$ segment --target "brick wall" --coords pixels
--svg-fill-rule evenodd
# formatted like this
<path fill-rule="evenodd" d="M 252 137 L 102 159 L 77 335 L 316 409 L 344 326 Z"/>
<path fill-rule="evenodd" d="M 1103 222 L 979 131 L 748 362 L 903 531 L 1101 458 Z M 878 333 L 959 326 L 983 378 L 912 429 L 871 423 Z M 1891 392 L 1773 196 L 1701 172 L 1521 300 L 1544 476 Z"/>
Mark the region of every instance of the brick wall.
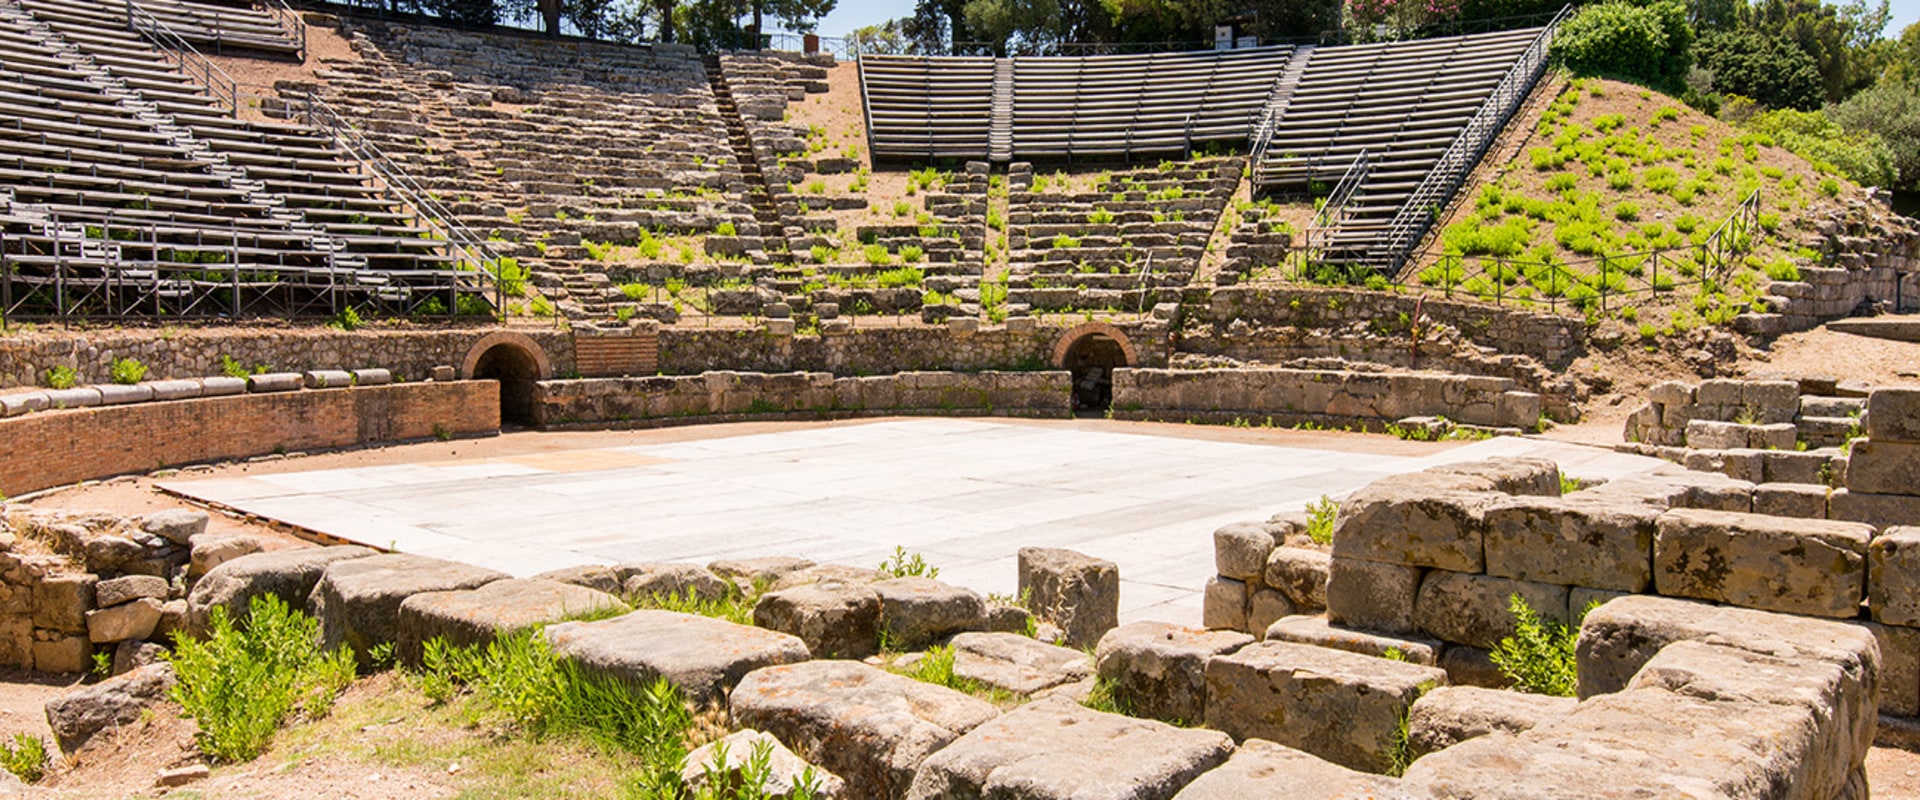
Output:
<path fill-rule="evenodd" d="M 266 454 L 280 448 L 296 450 L 426 438 L 444 432 L 459 435 L 497 432 L 499 425 L 499 385 L 493 381 L 462 381 L 246 395 L 37 413 L 0 420 L 0 492 L 14 495 L 78 481 L 193 463 Z"/>

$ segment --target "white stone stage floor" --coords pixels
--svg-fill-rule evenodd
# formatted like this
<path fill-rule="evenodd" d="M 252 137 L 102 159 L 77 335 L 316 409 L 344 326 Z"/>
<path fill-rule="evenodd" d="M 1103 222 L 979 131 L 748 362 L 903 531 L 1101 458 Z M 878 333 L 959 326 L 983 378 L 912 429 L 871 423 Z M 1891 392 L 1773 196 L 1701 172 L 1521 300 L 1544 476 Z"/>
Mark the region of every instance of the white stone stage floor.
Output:
<path fill-rule="evenodd" d="M 1383 475 L 1484 458 L 1540 456 L 1557 459 L 1569 475 L 1601 479 L 1651 469 L 1665 462 L 1589 447 L 1535 439 L 1501 438 L 1469 443 L 1417 458 L 969 419 L 905 419 L 683 441 L 500 457 L 165 482 L 163 489 L 351 541 L 491 567 L 519 576 L 580 564 L 637 561 L 707 562 L 715 559 L 780 555 L 861 566 L 876 566 L 898 546 L 925 556 L 945 580 L 983 592 L 1013 593 L 1018 549 L 1029 546 L 1065 547 L 1112 560 L 1120 567 L 1122 621 L 1153 619 L 1198 625 L 1203 585 L 1213 570 L 1211 531 L 1224 524 L 1295 510 L 1322 495 L 1341 496 Z"/>

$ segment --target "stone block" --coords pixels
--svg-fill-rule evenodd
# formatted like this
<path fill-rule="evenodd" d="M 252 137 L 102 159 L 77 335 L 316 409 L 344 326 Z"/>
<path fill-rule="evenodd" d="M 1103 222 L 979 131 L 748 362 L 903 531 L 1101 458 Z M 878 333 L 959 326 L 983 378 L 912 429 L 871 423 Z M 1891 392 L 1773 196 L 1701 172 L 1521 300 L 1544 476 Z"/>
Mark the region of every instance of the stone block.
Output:
<path fill-rule="evenodd" d="M 1829 487 L 1816 484 L 1786 483 L 1767 483 L 1755 486 L 1753 506 L 1754 513 L 1771 516 L 1811 519 L 1826 519 Z"/>
<path fill-rule="evenodd" d="M 362 670 L 373 667 L 370 651 L 378 645 L 397 641 L 399 608 L 407 598 L 419 593 L 470 589 L 509 577 L 501 572 L 465 564 L 409 554 L 393 553 L 338 560 L 327 564 L 308 601 L 319 619 L 321 640 L 326 648 L 351 647 Z"/>
<path fill-rule="evenodd" d="M 1342 766 L 1372 772 L 1385 772 L 1392 762 L 1400 725 L 1414 701 L 1426 690 L 1447 683 L 1446 674 L 1439 669 L 1375 658 L 1344 651 L 1286 642 L 1257 643 L 1211 660 L 1206 666 L 1207 726 L 1230 734 L 1237 740 L 1262 739 L 1303 750 Z"/>
<path fill-rule="evenodd" d="M 46 576 L 33 586 L 33 622 L 36 627 L 68 633 L 82 634 L 87 632 L 86 614 L 95 604 L 95 587 L 98 582 L 97 576 L 89 573 L 69 573 Z"/>
<path fill-rule="evenodd" d="M 1540 424 L 1544 406 L 1543 399 L 1539 394 L 1519 391 L 1508 391 L 1500 394 L 1495 400 L 1494 425 L 1504 427 L 1512 427 L 1530 431 L 1535 429 Z"/>
<path fill-rule="evenodd" d="M 1882 666 L 1877 697 L 1881 713 L 1910 717 L 1920 716 L 1920 629 L 1867 622 L 1858 623 L 1873 634 L 1880 647 Z"/>
<path fill-rule="evenodd" d="M 1018 554 L 1018 591 L 1030 599 L 1030 607 L 1038 618 L 1058 626 L 1064 634 L 1064 643 L 1073 647 L 1085 647 L 1098 643 L 1104 634 L 1118 625 L 1119 571 L 1113 562 L 1062 549 L 1040 548 L 1022 548 Z"/>
<path fill-rule="evenodd" d="M 1116 628 L 1101 639 L 1094 654 L 1098 676 L 1112 683 L 1115 695 L 1134 715 L 1192 725 L 1204 719 L 1207 699 L 1206 664 L 1211 658 L 1241 649 L 1254 641 L 1253 637 L 1240 632 L 1196 630 L 1162 622 L 1137 622 Z"/>
<path fill-rule="evenodd" d="M 102 404 L 101 393 L 97 387 L 84 386 L 67 389 L 48 390 L 44 393 L 47 403 L 47 408 L 57 410 L 97 407 Z"/>
<path fill-rule="evenodd" d="M 1327 617 L 1333 624 L 1390 634 L 1409 634 L 1415 631 L 1414 610 L 1421 574 L 1420 568 L 1335 557 L 1330 562 L 1327 596 Z"/>
<path fill-rule="evenodd" d="M 304 382 L 303 376 L 299 373 L 265 373 L 248 376 L 245 380 L 248 393 L 262 393 L 295 391 L 301 388 Z"/>
<path fill-rule="evenodd" d="M 1568 586 L 1520 581 L 1505 578 L 1430 570 L 1423 578 L 1415 606 L 1415 626 L 1434 637 L 1449 642 L 1490 649 L 1514 631 L 1510 598 L 1516 594 L 1544 619 L 1565 623 L 1570 621 L 1567 608 Z"/>
<path fill-rule="evenodd" d="M 1474 484 L 1473 479 L 1418 473 L 1384 478 L 1357 491 L 1343 501 L 1335 525 L 1332 554 L 1337 559 L 1355 559 L 1414 567 L 1429 567 L 1477 573 L 1483 569 L 1483 508 L 1500 496 L 1490 492 L 1469 492 L 1452 488 L 1463 483 Z"/>
<path fill-rule="evenodd" d="M 870 584 L 870 588 L 879 596 L 881 603 L 881 625 L 890 645 L 899 650 L 918 650 L 956 633 L 981 630 L 985 622 L 985 603 L 981 596 L 970 590 L 923 577 L 902 577 Z"/>
<path fill-rule="evenodd" d="M 308 389 L 333 389 L 348 388 L 353 385 L 353 373 L 343 370 L 314 370 L 304 373 L 302 377 L 304 387 Z"/>
<path fill-rule="evenodd" d="M 86 614 L 89 639 L 96 644 L 145 639 L 151 636 L 161 617 L 162 604 L 159 600 L 144 597 L 114 607 L 91 611 Z"/>
<path fill-rule="evenodd" d="M 1216 571 L 1221 576 L 1240 581 L 1259 581 L 1264 574 L 1269 555 L 1275 549 L 1276 543 L 1274 535 L 1265 525 L 1258 523 L 1235 523 L 1217 529 L 1213 535 Z"/>
<path fill-rule="evenodd" d="M 236 621 L 247 618 L 253 597 L 275 595 L 291 608 L 311 614 L 310 595 L 328 565 L 338 561 L 375 555 L 374 549 L 357 546 L 333 546 L 314 548 L 296 548 L 249 555 L 222 563 L 195 582 L 186 600 L 185 631 L 198 635 L 205 631 L 213 609 L 221 608 Z"/>
<path fill-rule="evenodd" d="M 1087 679 L 1093 675 L 1093 662 L 1084 652 L 1048 644 L 1014 633 L 961 633 L 951 640 L 954 656 L 954 675 L 986 686 L 1024 695 L 1031 695 L 1044 690 Z"/>
<path fill-rule="evenodd" d="M 1295 614 L 1299 609 L 1283 594 L 1277 590 L 1266 588 L 1259 588 L 1252 591 L 1247 603 L 1246 620 L 1246 632 L 1259 636 L 1273 623 L 1282 618 Z"/>
<path fill-rule="evenodd" d="M 120 642 L 115 648 L 112 658 L 111 674 L 117 676 L 148 665 L 166 662 L 168 650 L 161 645 L 146 641 L 128 640 Z"/>
<path fill-rule="evenodd" d="M 1920 443 L 1893 442 L 1868 439 L 1854 442 L 1850 453 L 1846 481 L 1847 488 L 1853 492 L 1904 495 L 1920 495 Z"/>
<path fill-rule="evenodd" d="M 1486 574 L 1516 580 L 1575 585 L 1629 592 L 1645 591 L 1651 579 L 1651 556 L 1658 510 L 1645 504 L 1581 492 L 1567 497 L 1513 497 L 1493 504 L 1485 510 Z"/>
<path fill-rule="evenodd" d="M 544 633 L 555 653 L 591 672 L 618 678 L 640 687 L 662 677 L 676 686 L 694 703 L 720 702 L 748 673 L 764 667 L 801 662 L 811 657 L 805 643 L 791 635 L 702 616 L 661 610 L 643 609 L 605 620 L 562 623 L 545 628 Z"/>
<path fill-rule="evenodd" d="M 1815 659 L 1842 665 L 1850 679 L 1865 687 L 1876 686 L 1881 671 L 1878 647 L 1870 631 L 1849 623 L 1648 595 L 1629 595 L 1615 600 L 1586 615 L 1576 646 L 1580 698 L 1622 691 L 1631 679 L 1661 648 L 1678 641 L 1704 641 L 1788 659 Z"/>
<path fill-rule="evenodd" d="M 217 376 L 197 379 L 201 387 L 200 396 L 205 397 L 212 397 L 231 396 L 243 394 L 249 391 L 252 385 L 251 378 L 242 378 Z"/>
<path fill-rule="evenodd" d="M 1456 644 L 1447 644 L 1441 650 L 1436 666 L 1447 672 L 1451 684 L 1503 690 L 1511 687 L 1512 681 L 1491 660 L 1491 650 Z"/>
<path fill-rule="evenodd" d="M 1265 641 L 1283 641 L 1341 650 L 1385 659 L 1390 652 L 1397 652 L 1402 660 L 1408 663 L 1430 666 L 1436 665 L 1442 643 L 1432 640 L 1389 637 L 1358 630 L 1350 630 L 1331 625 L 1323 615 L 1295 615 L 1279 619 L 1265 629 L 1264 637 Z"/>
<path fill-rule="evenodd" d="M 356 386 L 379 386 L 393 384 L 393 376 L 390 370 L 378 368 L 351 370 L 352 384 Z"/>
<path fill-rule="evenodd" d="M 847 783 L 847 798 L 903 799 L 923 761 L 967 732 L 999 715 L 992 705 L 957 691 L 899 676 L 859 662 L 824 660 L 758 669 L 748 674 L 728 698 L 733 724 L 773 734 L 803 758 L 841 777 Z"/>
<path fill-rule="evenodd" d="M 818 800 L 837 800 L 845 796 L 845 783 L 838 776 L 808 764 L 770 735 L 759 731 L 743 730 L 702 746 L 687 755 L 681 766 L 681 784 L 695 797 L 714 796 L 731 789 L 741 794 L 773 800 L 784 800 L 795 796 L 797 787 L 806 786 L 809 796 Z M 745 772 L 762 749 L 767 753 L 766 771 L 757 787 L 743 786 Z M 708 782 L 718 775 L 723 785 L 713 785 Z"/>
<path fill-rule="evenodd" d="M 1014 797 L 1042 800 L 1109 798 L 1116 800 L 1168 800 L 1194 779 L 1225 761 L 1233 751 L 1233 742 L 1220 732 L 1178 728 L 1159 722 L 1100 712 L 1063 698 L 1052 698 L 1031 703 L 976 727 L 925 760 L 915 776 L 907 796 L 911 800 L 940 800 L 965 797 Z"/>
<path fill-rule="evenodd" d="M 772 556 L 754 558 L 717 560 L 707 565 L 707 570 L 720 578 L 732 581 L 744 591 L 758 588 L 763 591 L 786 575 L 817 566 L 814 561 L 789 557 Z"/>
<path fill-rule="evenodd" d="M 108 729 L 131 725 L 138 721 L 146 708 L 164 701 L 176 678 L 170 664 L 155 664 L 69 692 L 47 702 L 45 709 L 48 723 L 62 751 L 71 754 L 82 748 L 95 736 Z"/>
<path fill-rule="evenodd" d="M 815 656 L 821 658 L 863 658 L 878 652 L 882 607 L 879 594 L 866 584 L 823 581 L 774 591 L 762 596 L 754 609 L 754 624 L 761 627 L 799 637 Z"/>
<path fill-rule="evenodd" d="M 76 673 L 87 672 L 93 668 L 92 656 L 95 648 L 86 635 L 60 637 L 48 640 L 37 640 L 32 644 L 33 668 L 38 671 L 52 673 Z"/>
<path fill-rule="evenodd" d="M 1868 396 L 1865 423 L 1867 437 L 1875 440 L 1920 443 L 1920 388 L 1903 387 L 1876 389 Z"/>
<path fill-rule="evenodd" d="M 151 598 L 160 601 L 167 599 L 169 586 L 166 580 L 157 576 L 137 575 L 130 575 L 97 582 L 95 589 L 95 606 L 102 608 L 108 608 L 141 598 Z"/>
<path fill-rule="evenodd" d="M 1175 796 L 1175 800 L 1244 800 L 1248 798 L 1285 798 L 1289 800 L 1355 800 L 1362 798 L 1385 800 L 1403 800 L 1414 796 L 1414 790 L 1397 779 L 1347 769 L 1303 751 L 1266 741 L 1254 739 L 1243 742 L 1225 764 L 1202 775 Z"/>
<path fill-rule="evenodd" d="M 1789 421 L 1749 426 L 1747 441 L 1744 446 L 1752 449 L 1772 451 L 1794 451 L 1798 437 L 1798 428 Z"/>
<path fill-rule="evenodd" d="M 1829 518 L 1833 519 L 1864 523 L 1878 528 L 1920 524 L 1920 496 L 1900 494 L 1879 494 L 1853 491 L 1849 489 L 1838 489 L 1829 495 Z"/>
<path fill-rule="evenodd" d="M 613 570 L 621 575 L 624 596 L 641 598 L 664 597 L 687 597 L 690 592 L 695 599 L 711 601 L 723 599 L 737 588 L 729 581 L 724 580 L 699 565 L 673 562 L 636 562 L 616 565 Z"/>
<path fill-rule="evenodd" d="M 1844 618 L 1854 616 L 1865 593 L 1867 547 L 1873 529 L 1858 523 L 1787 519 L 1751 514 L 1681 509 L 1660 516 L 1655 546 L 1655 584 L 1659 594 L 1722 602 L 1752 608 L 1798 614 Z"/>
<path fill-rule="evenodd" d="M 205 532 L 210 519 L 209 515 L 203 511 L 184 509 L 169 509 L 146 515 L 140 521 L 140 527 L 142 531 L 159 536 L 177 545 L 188 545 L 191 538 Z"/>
<path fill-rule="evenodd" d="M 1740 407 L 1744 402 L 1743 381 L 1729 379 L 1716 379 L 1702 382 L 1697 388 L 1695 394 L 1695 404 L 1702 406 L 1729 408 Z"/>
<path fill-rule="evenodd" d="M 1873 537 L 1868 547 L 1868 569 L 1867 600 L 1873 619 L 1884 624 L 1920 627 L 1920 527 L 1894 527 Z"/>
<path fill-rule="evenodd" d="M 1324 609 L 1327 603 L 1327 588 L 1332 557 L 1326 552 L 1298 547 L 1275 547 L 1269 555 L 1262 580 L 1265 585 L 1281 592 L 1301 611 Z"/>
<path fill-rule="evenodd" d="M 1685 431 L 1686 447 L 1705 450 L 1724 450 L 1748 447 L 1749 439 L 1748 426 L 1737 423 L 1696 419 L 1688 422 Z"/>
<path fill-rule="evenodd" d="M 1763 467 L 1763 483 L 1825 484 L 1829 460 L 1827 453 L 1810 451 L 1805 452 L 1788 449 L 1761 452 Z"/>
<path fill-rule="evenodd" d="M 223 563 L 244 556 L 260 552 L 262 548 L 260 541 L 253 536 L 242 534 L 204 534 L 193 538 L 191 545 L 191 555 L 188 573 L 189 577 L 198 578 Z"/>
<path fill-rule="evenodd" d="M 617 596 L 624 593 L 624 575 L 612 566 L 595 564 L 569 567 L 533 574 L 532 579 L 552 581 L 585 588 Z"/>
<path fill-rule="evenodd" d="M 1430 468 L 1420 473 L 1422 482 L 1436 477 L 1453 488 L 1465 491 L 1490 491 L 1504 494 L 1542 496 L 1558 496 L 1561 492 L 1559 465 L 1551 459 L 1521 457 L 1452 463 Z"/>
<path fill-rule="evenodd" d="M 418 593 L 407 598 L 400 605 L 395 653 L 403 664 L 418 666 L 425 643 L 437 638 L 458 647 L 478 647 L 518 631 L 580 615 L 618 613 L 632 610 L 614 596 L 581 586 L 539 579 L 510 579 L 491 582 L 472 590 Z"/>
<path fill-rule="evenodd" d="M 1517 734 L 1570 713 L 1578 703 L 1577 699 L 1507 691 L 1474 686 L 1442 686 L 1429 691 L 1413 704 L 1408 719 L 1408 740 L 1414 755 L 1418 757 L 1450 747 L 1464 741 L 1497 732 Z"/>
<path fill-rule="evenodd" d="M 1248 631 L 1247 616 L 1248 594 L 1247 585 L 1242 581 L 1222 576 L 1215 576 L 1208 580 L 1203 589 L 1202 624 L 1206 628 L 1219 630 Z"/>

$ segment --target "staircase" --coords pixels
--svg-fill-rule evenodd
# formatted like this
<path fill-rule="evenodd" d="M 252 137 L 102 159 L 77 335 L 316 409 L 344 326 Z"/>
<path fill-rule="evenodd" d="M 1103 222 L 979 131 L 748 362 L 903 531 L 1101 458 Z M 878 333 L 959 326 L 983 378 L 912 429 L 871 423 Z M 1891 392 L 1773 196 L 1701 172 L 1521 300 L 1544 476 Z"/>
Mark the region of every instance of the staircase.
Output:
<path fill-rule="evenodd" d="M 760 166 L 743 119 L 739 111 L 717 55 L 705 55 L 702 61 L 721 116 L 727 127 L 729 140 L 741 173 L 747 184 L 746 198 L 761 229 L 760 235 L 768 239 L 786 236 L 786 226 L 768 191 L 767 180 Z M 777 264 L 792 265 L 792 254 L 786 248 L 768 252 L 768 256 Z"/>
<path fill-rule="evenodd" d="M 1253 144 L 1250 160 L 1256 172 L 1262 168 L 1266 147 L 1274 127 L 1290 102 L 1307 70 L 1315 45 L 1302 45 L 1294 49 L 1284 69 L 1276 78 L 1263 111 L 1256 121 L 1256 129 L 1250 133 Z"/>
<path fill-rule="evenodd" d="M 995 163 L 1006 163 L 1011 161 L 1013 153 L 1012 123 L 1014 95 L 1014 63 L 1009 57 L 996 60 L 989 134 L 989 159 Z"/>

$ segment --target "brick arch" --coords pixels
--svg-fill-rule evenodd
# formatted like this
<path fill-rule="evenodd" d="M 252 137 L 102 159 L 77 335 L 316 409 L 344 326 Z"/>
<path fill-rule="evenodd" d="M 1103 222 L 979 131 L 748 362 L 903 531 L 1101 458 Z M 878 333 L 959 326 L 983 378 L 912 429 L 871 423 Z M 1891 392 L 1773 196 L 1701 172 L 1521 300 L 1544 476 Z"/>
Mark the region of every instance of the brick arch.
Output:
<path fill-rule="evenodd" d="M 481 359 L 489 350 L 502 345 L 516 348 L 532 358 L 537 368 L 538 379 L 545 380 L 553 378 L 552 366 L 548 356 L 540 345 L 524 334 L 507 331 L 497 331 L 488 334 L 477 341 L 466 352 L 459 375 L 471 379 Z"/>
<path fill-rule="evenodd" d="M 1051 363 L 1057 367 L 1065 367 L 1067 355 L 1074 344 L 1090 335 L 1104 335 L 1114 340 L 1122 351 L 1126 364 L 1130 366 L 1137 366 L 1140 362 L 1136 347 L 1122 330 L 1108 323 L 1102 322 L 1087 322 L 1066 331 L 1056 340 Z"/>

